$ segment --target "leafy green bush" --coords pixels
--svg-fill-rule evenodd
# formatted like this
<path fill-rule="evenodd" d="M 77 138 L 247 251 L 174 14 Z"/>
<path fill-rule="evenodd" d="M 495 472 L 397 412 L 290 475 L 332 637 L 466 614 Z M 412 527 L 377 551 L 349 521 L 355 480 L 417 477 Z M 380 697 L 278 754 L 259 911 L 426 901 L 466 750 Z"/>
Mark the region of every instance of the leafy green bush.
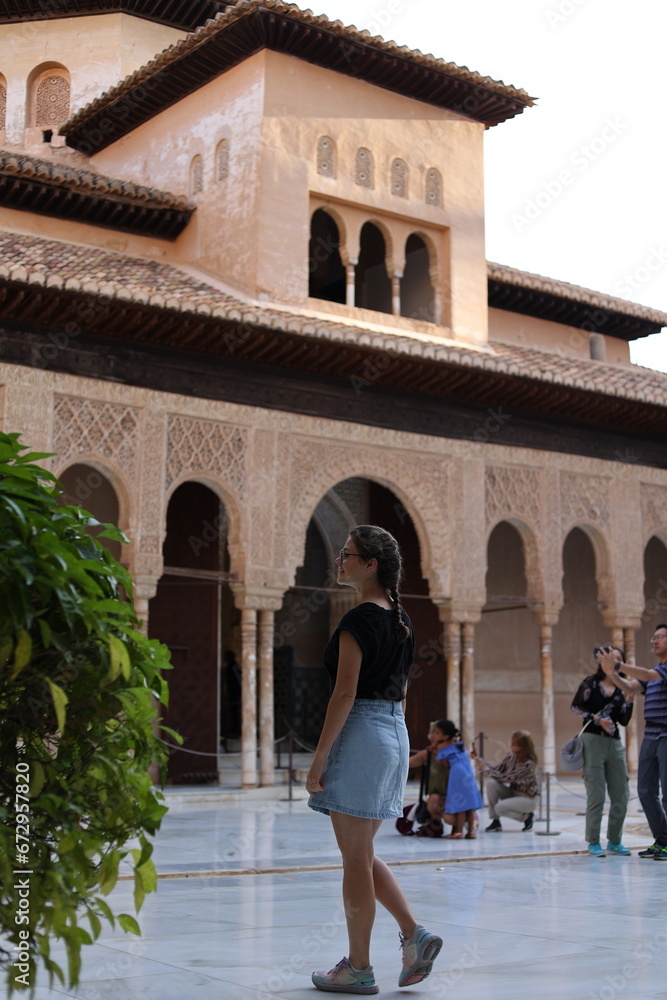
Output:
<path fill-rule="evenodd" d="M 157 762 L 164 773 L 166 756 L 163 744 L 153 734 L 157 702 L 167 703 L 167 686 L 160 672 L 169 666 L 167 648 L 140 633 L 131 601 L 132 585 L 129 575 L 85 528 L 99 523 L 81 508 L 59 505 L 60 490 L 51 474 L 34 463 L 48 456 L 25 453 L 17 435 L 0 434 L 0 915 L 4 943 L 0 953 L 10 989 L 31 985 L 40 962 L 63 983 L 65 974 L 50 956 L 50 941 L 57 937 L 66 943 L 69 982 L 78 982 L 82 947 L 98 937 L 104 919 L 139 934 L 138 922 L 129 914 L 114 915 L 104 897 L 116 883 L 120 863 L 125 857 L 134 870 L 134 902 L 138 912 L 146 893 L 157 887 L 148 834 L 155 834 L 166 810 L 147 770 Z M 105 537 L 128 541 L 117 529 L 105 525 Z M 140 846 L 130 851 L 125 845 L 134 837 Z"/>

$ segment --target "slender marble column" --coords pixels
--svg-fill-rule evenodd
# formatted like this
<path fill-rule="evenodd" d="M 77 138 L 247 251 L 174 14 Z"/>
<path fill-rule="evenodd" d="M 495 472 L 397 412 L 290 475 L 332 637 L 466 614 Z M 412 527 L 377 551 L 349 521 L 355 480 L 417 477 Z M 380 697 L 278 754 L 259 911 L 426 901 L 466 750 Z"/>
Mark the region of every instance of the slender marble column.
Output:
<path fill-rule="evenodd" d="M 355 306 L 356 269 L 357 261 L 350 260 L 346 267 L 346 304 L 351 307 Z"/>
<path fill-rule="evenodd" d="M 257 687 L 256 673 L 257 653 L 257 613 L 255 609 L 243 608 L 241 612 L 242 668 L 242 762 L 241 775 L 242 787 L 257 787 L 257 711 L 256 707 Z"/>
<path fill-rule="evenodd" d="M 556 770 L 555 741 L 554 693 L 553 676 L 553 628 L 551 624 L 540 623 L 540 652 L 542 723 L 543 743 L 542 763 L 545 773 L 555 774 Z"/>
<path fill-rule="evenodd" d="M 400 285 L 401 275 L 399 272 L 395 272 L 392 276 L 392 313 L 396 316 L 401 316 L 401 294 Z"/>
<path fill-rule="evenodd" d="M 639 712 L 641 712 L 643 699 L 635 697 L 633 714 L 630 722 L 626 729 L 626 753 L 628 770 L 633 773 L 637 771 L 639 755 L 638 734 Z M 634 628 L 626 626 L 623 630 L 622 646 L 625 653 L 624 659 L 626 663 L 636 665 L 636 633 Z"/>
<path fill-rule="evenodd" d="M 462 628 L 461 690 L 461 728 L 464 741 L 468 746 L 475 737 L 475 718 L 474 697 L 475 689 L 474 666 L 474 623 L 464 622 Z"/>
<path fill-rule="evenodd" d="M 274 610 L 264 609 L 259 611 L 259 730 L 260 752 L 260 785 L 265 786 L 273 786 L 275 782 L 274 763 L 275 759 L 274 750 L 274 691 L 273 654 Z"/>
<path fill-rule="evenodd" d="M 462 647 L 461 624 L 457 622 L 449 622 L 445 624 L 446 678 L 447 716 L 459 729 L 461 725 L 461 657 Z"/>

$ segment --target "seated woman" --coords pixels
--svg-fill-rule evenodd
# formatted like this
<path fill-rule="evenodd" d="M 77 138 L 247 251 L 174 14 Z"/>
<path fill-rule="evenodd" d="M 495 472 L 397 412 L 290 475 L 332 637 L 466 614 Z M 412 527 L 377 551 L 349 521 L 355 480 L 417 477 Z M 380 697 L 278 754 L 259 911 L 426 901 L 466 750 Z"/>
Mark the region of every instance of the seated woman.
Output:
<path fill-rule="evenodd" d="M 510 744 L 510 751 L 497 766 L 490 766 L 483 759 L 475 757 L 474 761 L 477 768 L 489 777 L 486 785 L 491 821 L 485 832 L 502 832 L 500 817 L 508 817 L 524 823 L 523 830 L 528 831 L 532 829 L 539 788 L 537 776 L 537 758 L 531 734 L 523 729 L 512 733 Z"/>
<path fill-rule="evenodd" d="M 595 857 L 605 857 L 600 841 L 600 834 L 606 789 L 609 793 L 610 805 L 608 817 L 606 853 L 628 856 L 631 852 L 622 844 L 622 832 L 629 799 L 629 784 L 625 750 L 620 738 L 618 724 L 627 726 L 633 711 L 633 694 L 626 694 L 608 677 L 601 664 L 603 654 L 608 653 L 613 657 L 618 669 L 623 657 L 618 647 L 595 647 L 594 654 L 598 667 L 597 671 L 582 681 L 572 701 L 571 710 L 590 723 L 583 734 L 584 750 L 583 776 L 587 797 L 585 832 L 589 854 Z"/>
<path fill-rule="evenodd" d="M 428 747 L 413 754 L 409 759 L 409 767 L 427 766 L 425 800 L 430 819 L 417 830 L 417 836 L 439 837 L 443 835 L 444 830 L 443 823 L 444 801 L 447 788 L 449 773 L 449 765 L 442 767 L 442 762 L 436 761 L 436 755 L 439 749 L 446 744 L 447 738 L 441 727 L 446 724 L 442 721 L 430 723 L 428 735 L 429 742 Z"/>
<path fill-rule="evenodd" d="M 448 822 L 451 815 L 454 829 L 446 838 L 451 839 L 460 839 L 463 835 L 463 827 L 466 823 L 468 830 L 466 839 L 474 839 L 475 810 L 481 807 L 483 803 L 476 781 L 470 757 L 460 737 L 460 732 L 451 720 L 446 720 L 438 724 L 445 737 L 445 741 L 435 756 L 438 761 L 449 764 L 450 769 L 445 800 L 445 817 Z"/>

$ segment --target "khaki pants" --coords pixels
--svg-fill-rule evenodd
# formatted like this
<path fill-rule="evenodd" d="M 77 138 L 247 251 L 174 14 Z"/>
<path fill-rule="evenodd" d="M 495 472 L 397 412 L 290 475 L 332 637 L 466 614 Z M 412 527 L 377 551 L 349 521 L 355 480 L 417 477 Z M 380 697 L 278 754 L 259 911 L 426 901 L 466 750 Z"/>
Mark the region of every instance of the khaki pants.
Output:
<path fill-rule="evenodd" d="M 586 825 L 585 837 L 588 843 L 598 843 L 600 839 L 601 824 L 607 788 L 609 792 L 610 804 L 607 829 L 607 839 L 613 843 L 620 843 L 629 799 L 629 786 L 625 750 L 619 739 L 583 732 L 584 754 L 583 776 L 587 794 Z"/>
<path fill-rule="evenodd" d="M 529 814 L 535 811 L 538 797 L 531 797 L 514 791 L 507 785 L 490 776 L 486 781 L 485 787 L 489 806 L 489 814 L 492 819 L 499 819 L 503 817 L 508 817 L 524 823 Z"/>

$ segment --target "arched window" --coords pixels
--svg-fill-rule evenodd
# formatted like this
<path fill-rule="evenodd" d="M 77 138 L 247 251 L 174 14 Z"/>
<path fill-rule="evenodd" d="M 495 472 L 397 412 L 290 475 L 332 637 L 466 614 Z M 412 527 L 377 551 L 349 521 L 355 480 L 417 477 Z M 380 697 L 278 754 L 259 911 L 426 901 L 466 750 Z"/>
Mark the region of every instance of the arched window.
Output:
<path fill-rule="evenodd" d="M 194 196 L 203 191 L 203 160 L 201 155 L 196 155 L 191 162 L 190 173 L 190 195 Z"/>
<path fill-rule="evenodd" d="M 435 295 L 430 276 L 430 258 L 429 251 L 423 239 L 413 232 L 408 238 L 406 245 L 406 262 L 400 290 L 402 316 L 429 322 L 435 322 Z"/>
<path fill-rule="evenodd" d="M 397 158 L 393 160 L 391 167 L 391 190 L 393 194 L 399 197 L 408 198 L 408 170 L 407 165 L 404 160 Z"/>
<path fill-rule="evenodd" d="M 229 175 L 230 159 L 229 144 L 227 139 L 222 139 L 218 145 L 216 153 L 216 180 L 220 182 L 227 179 Z"/>
<path fill-rule="evenodd" d="M 392 291 L 386 265 L 386 243 L 381 230 L 371 222 L 366 222 L 362 228 L 360 239 L 360 253 L 355 278 L 355 306 L 392 314 Z"/>
<path fill-rule="evenodd" d="M 435 168 L 431 168 L 426 172 L 425 189 L 425 203 L 438 207 L 442 207 L 442 180 L 440 172 Z"/>
<path fill-rule="evenodd" d="M 338 227 L 334 219 L 324 209 L 317 209 L 313 214 L 311 222 L 311 232 L 309 246 L 309 297 L 342 303 L 346 303 L 346 275 L 339 250 L 340 238 Z"/>
<path fill-rule="evenodd" d="M 52 129 L 64 123 L 70 116 L 70 81 L 68 72 L 63 68 L 52 68 L 44 71 L 35 78 L 32 90 L 32 100 L 31 119 L 34 126 Z"/>
<path fill-rule="evenodd" d="M 337 174 L 337 156 L 336 145 L 333 139 L 328 136 L 322 136 L 318 139 L 317 148 L 317 173 L 326 176 L 335 178 Z"/>
<path fill-rule="evenodd" d="M 374 187 L 373 172 L 373 158 L 371 153 L 367 148 L 361 147 L 357 150 L 355 165 L 355 180 L 358 185 L 372 189 Z"/>
<path fill-rule="evenodd" d="M 0 130 L 4 130 L 6 126 L 6 105 L 7 91 L 5 76 L 0 75 Z"/>

